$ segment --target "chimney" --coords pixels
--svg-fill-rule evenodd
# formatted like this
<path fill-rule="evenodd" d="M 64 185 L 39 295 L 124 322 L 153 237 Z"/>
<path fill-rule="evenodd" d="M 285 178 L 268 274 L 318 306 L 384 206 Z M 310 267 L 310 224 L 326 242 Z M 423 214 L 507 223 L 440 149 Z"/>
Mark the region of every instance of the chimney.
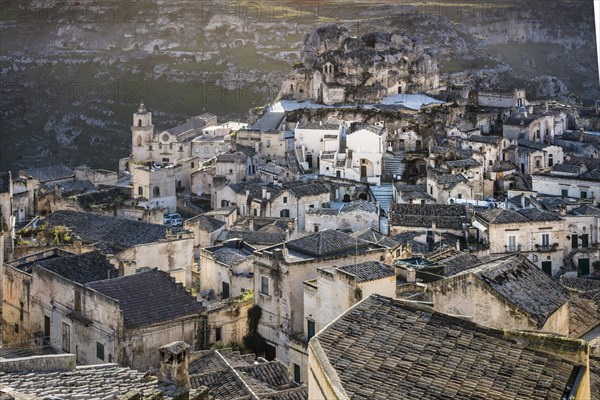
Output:
<path fill-rule="evenodd" d="M 522 208 L 525 208 L 525 196 L 523 193 L 521 196 L 521 204 Z"/>
<path fill-rule="evenodd" d="M 189 367 L 189 354 L 191 346 L 182 341 L 177 341 L 160 347 L 159 349 L 161 361 L 159 379 L 159 383 L 167 385 L 174 385 L 179 388 L 191 388 L 188 369 Z"/>
<path fill-rule="evenodd" d="M 268 188 L 264 187 L 262 189 L 262 197 L 263 199 L 267 199 L 267 189 Z"/>

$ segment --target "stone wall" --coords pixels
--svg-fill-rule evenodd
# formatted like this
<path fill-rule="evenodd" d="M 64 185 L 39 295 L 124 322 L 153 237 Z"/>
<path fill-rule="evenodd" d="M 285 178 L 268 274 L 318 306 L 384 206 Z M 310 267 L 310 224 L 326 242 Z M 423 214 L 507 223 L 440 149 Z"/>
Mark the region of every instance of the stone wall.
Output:
<path fill-rule="evenodd" d="M 5 359 L 0 358 L 0 371 L 5 373 L 24 372 L 28 372 L 32 373 L 37 372 L 47 372 L 70 371 L 75 369 L 76 365 L 76 358 L 74 354 L 59 354 L 55 355 L 34 356 L 21 358 Z"/>

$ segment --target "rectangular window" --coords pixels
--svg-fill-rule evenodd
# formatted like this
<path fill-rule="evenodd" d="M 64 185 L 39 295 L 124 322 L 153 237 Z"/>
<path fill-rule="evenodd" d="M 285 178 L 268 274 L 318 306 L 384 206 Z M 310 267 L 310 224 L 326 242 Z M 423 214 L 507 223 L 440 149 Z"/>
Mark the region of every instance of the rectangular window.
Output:
<path fill-rule="evenodd" d="M 70 326 L 66 323 L 62 322 L 62 350 L 68 353 L 70 353 L 71 349 L 70 348 Z"/>
<path fill-rule="evenodd" d="M 295 382 L 300 384 L 301 382 L 301 375 L 300 366 L 296 364 L 294 364 L 294 380 Z"/>
<path fill-rule="evenodd" d="M 308 319 L 307 322 L 307 337 L 309 341 L 315 334 L 315 324 L 313 320 Z"/>
<path fill-rule="evenodd" d="M 74 308 L 75 306 L 75 311 L 77 311 L 81 312 L 82 310 L 82 293 L 76 290 L 75 293 L 75 300 L 74 298 L 75 303 Z"/>
<path fill-rule="evenodd" d="M 20 302 L 20 321 L 23 321 L 24 319 L 24 302 Z"/>
<path fill-rule="evenodd" d="M 314 225 L 314 231 L 315 233 L 319 232 L 319 225 Z"/>
<path fill-rule="evenodd" d="M 542 246 L 549 246 L 550 244 L 550 235 L 548 234 L 542 234 Z"/>
<path fill-rule="evenodd" d="M 309 205 L 309 209 L 314 209 L 315 208 L 314 204 L 310 204 L 312 205 Z"/>
<path fill-rule="evenodd" d="M 580 195 L 581 199 L 587 199 L 587 191 L 581 191 Z"/>
<path fill-rule="evenodd" d="M 508 236 L 508 251 L 510 252 L 514 252 L 518 250 L 517 242 L 516 238 L 517 240 L 516 236 L 512 235 L 510 236 Z"/>
<path fill-rule="evenodd" d="M 269 295 L 269 278 L 265 276 L 261 276 L 261 288 L 260 292 L 265 295 Z"/>
<path fill-rule="evenodd" d="M 215 329 L 215 341 L 219 342 L 220 341 L 222 340 L 222 329 L 223 328 L 219 327 Z"/>
<path fill-rule="evenodd" d="M 222 282 L 222 299 L 228 299 L 230 296 L 230 292 L 229 283 L 225 282 Z"/>
<path fill-rule="evenodd" d="M 284 196 L 283 199 L 283 203 L 287 203 L 288 201 L 288 200 L 287 196 Z"/>
<path fill-rule="evenodd" d="M 582 234 L 580 235 L 581 239 L 581 244 L 582 248 L 586 248 L 589 247 L 589 235 L 587 234 Z"/>
<path fill-rule="evenodd" d="M 104 361 L 105 357 L 104 350 L 104 346 L 102 343 L 98 342 L 97 343 L 96 349 L 97 351 L 97 358 L 103 361 Z"/>
<path fill-rule="evenodd" d="M 562 189 L 561 191 L 561 195 L 564 199 L 564 197 L 568 197 L 568 190 L 566 189 Z"/>
<path fill-rule="evenodd" d="M 458 199 L 462 199 L 462 194 L 459 193 L 458 195 Z"/>

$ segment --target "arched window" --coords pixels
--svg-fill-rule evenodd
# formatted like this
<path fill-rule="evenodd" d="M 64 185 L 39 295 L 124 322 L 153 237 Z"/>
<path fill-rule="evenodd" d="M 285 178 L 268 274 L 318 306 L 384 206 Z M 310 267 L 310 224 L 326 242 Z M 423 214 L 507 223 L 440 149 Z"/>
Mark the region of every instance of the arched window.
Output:
<path fill-rule="evenodd" d="M 143 196 L 143 187 L 141 186 L 139 187 L 138 188 L 138 194 L 139 196 Z"/>
<path fill-rule="evenodd" d="M 548 159 L 548 166 L 551 167 L 553 166 L 553 155 L 551 154 L 549 154 Z"/>
<path fill-rule="evenodd" d="M 157 186 L 156 185 L 153 189 L 153 197 L 160 197 L 160 188 Z"/>
<path fill-rule="evenodd" d="M 289 218 L 290 214 L 290 213 L 289 209 L 284 209 L 280 211 L 280 217 L 283 218 Z"/>
<path fill-rule="evenodd" d="M 138 127 L 141 127 L 142 125 L 142 121 L 140 118 L 138 121 Z"/>
<path fill-rule="evenodd" d="M 137 139 L 137 146 L 142 146 L 142 140 L 141 136 L 138 136 Z"/>

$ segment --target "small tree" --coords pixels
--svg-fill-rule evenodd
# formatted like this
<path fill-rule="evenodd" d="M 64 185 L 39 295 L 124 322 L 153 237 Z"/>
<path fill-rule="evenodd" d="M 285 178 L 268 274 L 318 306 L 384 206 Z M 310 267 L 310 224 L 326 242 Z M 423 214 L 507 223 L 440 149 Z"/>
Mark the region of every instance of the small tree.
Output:
<path fill-rule="evenodd" d="M 244 347 L 252 352 L 257 355 L 263 355 L 265 351 L 266 345 L 265 339 L 262 336 L 258 331 L 258 327 L 260 320 L 262 316 L 262 310 L 259 305 L 254 304 L 248 311 L 247 330 L 247 334 L 243 337 L 243 341 Z"/>

